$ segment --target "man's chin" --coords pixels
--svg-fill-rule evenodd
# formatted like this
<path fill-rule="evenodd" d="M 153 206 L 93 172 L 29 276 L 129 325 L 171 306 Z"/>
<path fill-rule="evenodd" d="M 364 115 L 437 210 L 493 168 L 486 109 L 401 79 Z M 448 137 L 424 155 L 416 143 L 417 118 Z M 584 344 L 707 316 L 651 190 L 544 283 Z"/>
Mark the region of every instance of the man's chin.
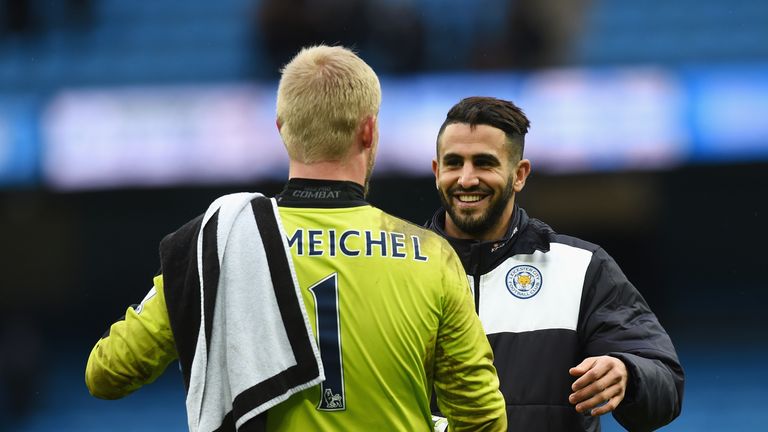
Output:
<path fill-rule="evenodd" d="M 476 217 L 472 218 L 458 218 L 458 220 L 454 220 L 454 224 L 462 231 L 468 234 L 478 234 L 482 232 L 486 229 L 484 221 L 481 218 Z"/>
<path fill-rule="evenodd" d="M 480 220 L 484 217 L 484 213 L 478 209 L 460 209 L 454 208 L 454 213 L 461 221 L 463 223 L 473 224 Z"/>

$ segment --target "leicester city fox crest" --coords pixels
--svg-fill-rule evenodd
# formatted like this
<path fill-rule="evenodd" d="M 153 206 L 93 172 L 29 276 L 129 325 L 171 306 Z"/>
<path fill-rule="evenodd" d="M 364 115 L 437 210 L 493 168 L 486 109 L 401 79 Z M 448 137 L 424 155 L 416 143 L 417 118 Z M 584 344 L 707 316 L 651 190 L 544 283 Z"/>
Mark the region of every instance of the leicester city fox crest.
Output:
<path fill-rule="evenodd" d="M 509 270 L 506 277 L 506 286 L 510 293 L 516 297 L 522 299 L 527 299 L 532 297 L 540 291 L 542 284 L 542 276 L 540 271 L 535 267 L 528 265 L 518 265 Z"/>

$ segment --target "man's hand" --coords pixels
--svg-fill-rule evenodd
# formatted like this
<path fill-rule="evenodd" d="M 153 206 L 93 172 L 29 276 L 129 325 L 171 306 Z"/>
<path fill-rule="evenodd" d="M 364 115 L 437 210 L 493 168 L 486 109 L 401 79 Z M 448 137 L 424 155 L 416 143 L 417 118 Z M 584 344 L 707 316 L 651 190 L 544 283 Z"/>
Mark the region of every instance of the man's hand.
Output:
<path fill-rule="evenodd" d="M 617 358 L 608 356 L 588 357 L 578 365 L 569 370 L 570 375 L 578 378 L 572 385 L 573 392 L 569 397 L 569 402 L 575 405 L 577 412 L 582 413 L 588 412 L 593 416 L 599 416 L 614 410 L 624 398 L 628 379 L 627 369 L 623 362 Z"/>

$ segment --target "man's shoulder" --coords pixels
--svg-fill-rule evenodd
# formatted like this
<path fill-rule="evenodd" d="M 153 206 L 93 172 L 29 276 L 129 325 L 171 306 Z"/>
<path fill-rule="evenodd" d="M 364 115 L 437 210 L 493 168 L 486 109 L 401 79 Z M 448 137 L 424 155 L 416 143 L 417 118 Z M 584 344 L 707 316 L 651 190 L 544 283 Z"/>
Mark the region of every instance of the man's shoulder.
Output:
<path fill-rule="evenodd" d="M 601 249 L 601 246 L 578 237 L 557 232 L 548 224 L 538 219 L 530 218 L 523 235 L 534 236 L 538 237 L 552 244 L 557 244 L 585 250 L 593 253 Z"/>
<path fill-rule="evenodd" d="M 382 215 L 383 226 L 385 230 L 392 232 L 404 234 L 409 241 L 419 245 L 421 252 L 428 255 L 442 256 L 444 258 L 455 255 L 455 251 L 448 240 L 433 230 L 397 216 L 391 214 L 379 209 Z M 444 262 L 441 260 L 437 261 L 431 260 L 429 261 L 435 263 Z"/>
<path fill-rule="evenodd" d="M 204 221 L 206 221 L 206 214 L 210 213 L 209 218 L 215 217 L 221 207 L 232 203 L 236 201 L 240 201 L 240 206 L 247 201 L 252 201 L 258 198 L 268 198 L 258 193 L 240 192 L 222 195 L 210 202 L 206 209 L 165 236 L 160 242 L 161 248 L 165 246 L 187 246 L 192 240 L 196 241 L 199 233 Z"/>
<path fill-rule="evenodd" d="M 388 220 L 388 225 L 392 226 L 393 230 L 398 230 L 406 232 L 409 234 L 418 236 L 425 239 L 433 239 L 446 245 L 448 245 L 447 241 L 438 233 L 424 226 L 419 225 L 415 223 L 379 209 L 376 209 Z"/>
<path fill-rule="evenodd" d="M 561 244 L 572 247 L 585 250 L 594 253 L 602 248 L 599 245 L 580 238 L 569 235 L 563 234 L 555 234 L 553 238 L 552 242 L 557 244 Z"/>
<path fill-rule="evenodd" d="M 199 214 L 199 215 L 188 221 L 175 230 L 166 235 L 161 241 L 160 246 L 161 250 L 168 248 L 175 248 L 188 245 L 192 240 L 197 238 L 203 220 L 204 214 Z"/>

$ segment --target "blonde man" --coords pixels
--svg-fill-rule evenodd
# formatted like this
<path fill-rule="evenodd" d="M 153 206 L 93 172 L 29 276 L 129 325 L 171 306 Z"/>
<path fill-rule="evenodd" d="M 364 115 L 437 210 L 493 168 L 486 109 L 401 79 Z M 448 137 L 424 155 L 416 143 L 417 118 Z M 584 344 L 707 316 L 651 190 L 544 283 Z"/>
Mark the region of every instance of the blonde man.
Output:
<path fill-rule="evenodd" d="M 343 431 L 347 430 L 428 431 L 433 428 L 429 404 L 432 385 L 452 431 L 506 431 L 506 415 L 489 345 L 471 303 L 471 295 L 461 264 L 449 244 L 437 235 L 385 213 L 365 201 L 366 186 L 372 170 L 378 140 L 377 115 L 381 99 L 379 81 L 371 68 L 352 52 L 342 47 L 317 46 L 302 50 L 284 69 L 278 90 L 277 124 L 290 158 L 288 185 L 275 199 L 246 195 L 247 206 L 239 213 L 212 206 L 204 217 L 192 221 L 161 242 L 162 274 L 140 307 L 127 309 L 125 319 L 114 324 L 92 351 L 86 371 L 86 383 L 95 397 L 120 398 L 154 379 L 178 356 L 187 387 L 188 418 L 191 430 Z M 228 301 L 229 297 L 247 297 L 266 273 L 266 283 L 294 285 L 273 291 L 281 318 L 265 319 L 272 312 L 260 302 Z M 277 334 L 290 340 L 287 365 L 265 380 L 251 382 L 250 369 L 232 366 L 244 363 L 258 370 L 280 361 L 282 344 L 269 342 Z M 251 225 L 257 219 L 252 237 L 262 237 L 268 263 L 260 270 L 250 248 L 238 246 L 244 241 L 238 227 Z M 295 289 L 300 307 L 291 309 L 281 300 Z M 236 280 L 245 273 L 245 293 L 237 291 Z M 235 213 L 231 231 L 221 231 L 221 225 Z M 242 335 L 273 328 L 262 338 Z M 288 317 L 299 308 L 305 318 L 291 321 Z M 279 246 L 270 248 L 270 233 L 277 233 Z M 234 256 L 235 263 L 249 263 L 245 268 L 226 262 Z M 307 332 L 298 331 L 306 321 Z"/>

